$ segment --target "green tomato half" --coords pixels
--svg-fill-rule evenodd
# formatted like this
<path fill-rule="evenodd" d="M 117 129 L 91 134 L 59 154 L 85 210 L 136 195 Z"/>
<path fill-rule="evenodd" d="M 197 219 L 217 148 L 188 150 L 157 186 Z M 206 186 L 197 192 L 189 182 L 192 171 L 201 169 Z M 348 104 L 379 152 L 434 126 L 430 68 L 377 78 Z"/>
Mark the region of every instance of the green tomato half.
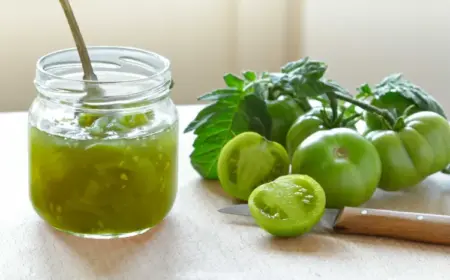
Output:
<path fill-rule="evenodd" d="M 289 237 L 301 235 L 310 231 L 320 220 L 324 213 L 326 197 L 323 189 L 314 179 L 306 175 L 296 175 L 289 175 L 281 176 L 275 180 L 262 185 L 256 188 L 249 197 L 249 206 L 250 212 L 257 224 L 263 229 L 274 236 L 285 237 Z"/>
<path fill-rule="evenodd" d="M 297 174 L 304 174 L 312 177 L 321 185 L 325 192 L 326 196 L 326 208 L 342 208 L 346 206 L 358 206 L 369 200 L 375 191 L 381 176 L 381 163 L 380 158 L 374 145 L 354 130 L 347 128 L 335 128 L 335 129 L 319 131 L 313 134 L 307 138 L 299 145 L 294 153 L 292 161 L 292 173 Z"/>
<path fill-rule="evenodd" d="M 397 132 L 390 130 L 378 130 L 369 132 L 366 137 L 377 148 L 382 164 L 382 173 L 379 187 L 384 190 L 389 191 L 397 191 L 418 184 L 428 176 L 445 168 L 450 162 L 450 126 L 447 120 L 438 114 L 433 112 L 422 111 L 411 115 L 405 119 L 405 127 Z"/>
<path fill-rule="evenodd" d="M 221 150 L 218 161 L 218 175 L 222 188 L 230 195 L 241 200 L 247 201 L 252 191 L 260 185 L 271 181 L 280 176 L 288 174 L 289 170 L 289 158 L 285 148 L 278 143 L 266 139 L 257 133 L 253 132 L 245 132 L 236 136 L 228 142 Z"/>
<path fill-rule="evenodd" d="M 288 96 L 279 96 L 276 100 L 270 101 L 266 101 L 267 105 L 268 111 L 272 119 L 271 140 L 285 146 L 286 142 L 286 136 L 288 131 L 292 124 L 300 115 L 304 114 L 303 110 L 300 106 L 295 100 Z"/>

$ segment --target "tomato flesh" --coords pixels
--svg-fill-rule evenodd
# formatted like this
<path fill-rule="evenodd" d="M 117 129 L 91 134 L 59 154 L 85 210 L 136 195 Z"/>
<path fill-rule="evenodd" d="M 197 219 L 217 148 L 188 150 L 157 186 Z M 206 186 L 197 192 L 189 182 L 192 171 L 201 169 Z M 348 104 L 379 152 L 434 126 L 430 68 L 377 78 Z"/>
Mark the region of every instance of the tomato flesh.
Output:
<path fill-rule="evenodd" d="M 304 175 L 286 175 L 280 177 L 275 180 L 262 185 L 256 188 L 249 197 L 249 208 L 252 216 L 260 227 L 269 233 L 275 236 L 286 237 L 298 236 L 308 232 L 317 224 L 323 215 L 325 207 L 325 194 L 322 188 L 315 180 L 308 176 Z"/>
<path fill-rule="evenodd" d="M 260 135 L 254 132 L 245 132 L 236 136 L 223 147 L 219 156 L 218 163 L 218 175 L 222 188 L 230 195 L 235 198 L 246 201 L 254 189 L 260 185 L 273 180 L 282 175 L 288 174 L 289 170 L 289 158 L 285 149 L 280 144 L 266 139 Z"/>

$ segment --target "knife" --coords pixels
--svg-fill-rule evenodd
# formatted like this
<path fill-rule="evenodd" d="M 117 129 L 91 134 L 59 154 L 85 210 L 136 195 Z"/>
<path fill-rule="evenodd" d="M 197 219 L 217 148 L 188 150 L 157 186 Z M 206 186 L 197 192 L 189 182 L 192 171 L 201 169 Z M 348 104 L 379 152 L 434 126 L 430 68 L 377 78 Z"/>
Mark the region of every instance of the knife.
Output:
<path fill-rule="evenodd" d="M 450 216 L 433 214 L 398 211 L 378 209 L 350 207 L 346 207 L 340 210 L 336 209 L 326 209 L 325 213 L 320 223 L 316 226 L 315 230 L 325 227 L 336 233 L 367 235 L 372 236 L 387 237 L 429 243 L 445 245 L 450 245 Z M 247 204 L 237 204 L 217 210 L 222 213 L 243 216 L 251 216 L 249 209 Z"/>

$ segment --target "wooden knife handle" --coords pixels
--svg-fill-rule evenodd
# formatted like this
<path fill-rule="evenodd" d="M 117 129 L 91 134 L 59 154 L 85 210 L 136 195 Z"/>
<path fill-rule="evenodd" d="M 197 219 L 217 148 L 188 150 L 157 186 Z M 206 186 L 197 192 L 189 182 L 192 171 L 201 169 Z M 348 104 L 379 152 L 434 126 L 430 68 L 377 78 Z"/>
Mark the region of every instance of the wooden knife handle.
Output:
<path fill-rule="evenodd" d="M 334 225 L 334 231 L 338 233 L 358 234 L 396 238 L 429 243 L 450 245 L 450 216 L 420 213 L 386 210 L 377 209 L 359 208 L 345 207 L 336 218 Z"/>

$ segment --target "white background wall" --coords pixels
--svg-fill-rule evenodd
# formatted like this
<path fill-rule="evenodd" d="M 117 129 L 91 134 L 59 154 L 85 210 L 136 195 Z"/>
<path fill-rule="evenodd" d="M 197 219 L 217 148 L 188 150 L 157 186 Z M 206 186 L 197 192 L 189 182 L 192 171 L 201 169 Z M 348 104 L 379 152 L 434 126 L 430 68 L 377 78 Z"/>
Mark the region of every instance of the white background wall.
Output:
<path fill-rule="evenodd" d="M 298 26 L 286 28 L 293 10 L 299 11 L 298 0 L 114 0 L 71 0 L 72 5 L 87 43 L 93 45 L 125 45 L 148 49 L 166 56 L 172 61 L 174 78 L 176 83 L 173 98 L 178 103 L 195 103 L 197 96 L 216 87 L 223 86 L 222 75 L 227 71 L 235 72 L 245 68 L 261 70 L 276 70 L 282 62 L 288 60 L 288 55 L 298 56 L 299 33 L 287 37 L 287 32 L 293 32 Z M 0 86 L 0 110 L 26 110 L 35 93 L 32 82 L 34 75 L 36 59 L 50 51 L 75 46 L 58 0 L 24 0 L 20 1 L 0 0 Z"/>
<path fill-rule="evenodd" d="M 244 69 L 267 70 L 276 70 L 287 61 L 306 55 L 326 61 L 329 65 L 329 76 L 352 90 L 365 81 L 375 83 L 391 72 L 404 72 L 406 76 L 429 91 L 441 101 L 450 112 L 450 100 L 446 84 L 450 77 L 450 1 L 444 0 L 231 0 L 71 0 L 86 40 L 90 45 L 127 45 L 156 51 L 170 58 L 173 64 L 173 73 L 176 83 L 173 98 L 178 103 L 196 103 L 196 96 L 222 85 L 223 72 L 237 72 Z M 57 49 L 70 47 L 74 45 L 62 11 L 57 0 L 0 0 L 0 111 L 11 110 L 26 110 L 35 93 L 32 85 L 35 63 L 39 56 Z"/>
<path fill-rule="evenodd" d="M 450 112 L 450 1 L 446 0 L 315 0 L 304 1 L 303 17 L 302 54 L 326 61 L 329 65 L 329 76 L 339 81 L 350 89 L 354 89 L 364 82 L 376 83 L 389 73 L 398 72 L 403 72 L 405 76 L 424 88 L 437 98 L 444 106 L 447 112 Z"/>

